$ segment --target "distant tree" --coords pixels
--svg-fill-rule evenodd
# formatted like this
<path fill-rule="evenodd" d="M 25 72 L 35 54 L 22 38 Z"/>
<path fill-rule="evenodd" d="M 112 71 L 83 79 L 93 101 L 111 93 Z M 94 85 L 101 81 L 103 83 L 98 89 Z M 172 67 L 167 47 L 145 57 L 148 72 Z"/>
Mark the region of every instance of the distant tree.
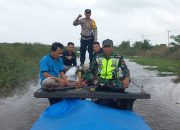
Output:
<path fill-rule="evenodd" d="M 141 41 L 137 41 L 133 44 L 133 48 L 135 48 L 137 50 L 141 50 L 142 48 L 142 46 L 143 42 Z"/>
<path fill-rule="evenodd" d="M 160 47 L 167 47 L 167 45 L 165 44 L 160 44 Z"/>
<path fill-rule="evenodd" d="M 135 49 L 140 50 L 146 50 L 152 48 L 151 43 L 150 45 L 150 40 L 145 39 L 142 43 L 142 41 L 136 41 L 134 45 L 133 46 Z"/>
<path fill-rule="evenodd" d="M 129 49 L 130 47 L 130 41 L 122 41 L 122 42 L 119 46 L 119 48 L 124 49 Z"/>
<path fill-rule="evenodd" d="M 180 45 L 180 35 L 177 35 L 177 36 L 172 35 L 169 37 L 174 40 L 176 43 L 173 42 L 173 44 Z M 177 44 L 176 44 L 177 43 Z"/>
<path fill-rule="evenodd" d="M 165 44 L 157 44 L 153 46 L 151 47 L 153 48 L 167 48 L 167 45 Z"/>
<path fill-rule="evenodd" d="M 148 49 L 152 48 L 151 47 L 150 40 L 145 39 L 143 42 L 143 44 L 142 48 L 147 50 Z"/>
<path fill-rule="evenodd" d="M 171 42 L 170 45 L 176 46 L 177 44 L 175 42 Z"/>

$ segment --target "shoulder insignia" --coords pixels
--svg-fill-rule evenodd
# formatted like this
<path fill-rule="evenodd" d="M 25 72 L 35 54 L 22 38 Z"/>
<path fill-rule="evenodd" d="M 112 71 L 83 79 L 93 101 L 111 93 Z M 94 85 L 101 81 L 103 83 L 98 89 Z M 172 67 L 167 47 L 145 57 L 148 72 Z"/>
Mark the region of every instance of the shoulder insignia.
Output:
<path fill-rule="evenodd" d="M 96 23 L 93 19 L 92 21 L 92 28 L 95 29 L 97 28 Z"/>

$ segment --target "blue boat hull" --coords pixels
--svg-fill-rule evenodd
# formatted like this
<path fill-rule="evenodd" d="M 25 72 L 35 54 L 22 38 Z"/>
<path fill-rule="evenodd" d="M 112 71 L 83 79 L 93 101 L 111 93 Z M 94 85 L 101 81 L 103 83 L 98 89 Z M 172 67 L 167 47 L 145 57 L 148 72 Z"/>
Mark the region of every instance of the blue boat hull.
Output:
<path fill-rule="evenodd" d="M 149 126 L 145 123 L 143 119 L 135 113 L 131 111 L 125 110 L 119 110 L 99 105 L 87 100 L 70 99 L 66 99 L 62 101 L 49 107 L 44 111 L 40 117 L 35 123 L 31 129 L 32 130 L 151 130 Z"/>

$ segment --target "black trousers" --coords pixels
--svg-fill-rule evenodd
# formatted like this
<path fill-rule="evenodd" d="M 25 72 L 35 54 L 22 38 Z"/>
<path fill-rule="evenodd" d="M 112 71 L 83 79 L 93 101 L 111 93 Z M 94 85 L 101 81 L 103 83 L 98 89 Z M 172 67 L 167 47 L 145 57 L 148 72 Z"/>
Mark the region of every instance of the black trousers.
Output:
<path fill-rule="evenodd" d="M 93 35 L 90 39 L 86 40 L 83 40 L 81 37 L 80 43 L 81 41 L 80 50 L 80 60 L 81 64 L 84 64 L 85 60 L 85 57 L 87 48 L 88 46 L 89 57 L 90 63 L 92 61 L 93 57 L 93 44 L 94 40 Z"/>

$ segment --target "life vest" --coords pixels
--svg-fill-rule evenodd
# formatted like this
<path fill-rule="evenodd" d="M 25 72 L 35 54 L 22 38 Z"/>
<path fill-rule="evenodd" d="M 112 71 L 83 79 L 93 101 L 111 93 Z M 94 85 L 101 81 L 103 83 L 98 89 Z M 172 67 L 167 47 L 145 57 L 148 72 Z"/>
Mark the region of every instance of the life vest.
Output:
<path fill-rule="evenodd" d="M 121 57 L 117 56 L 112 56 L 109 58 L 108 59 L 104 57 L 98 56 L 96 57 L 96 61 L 98 64 L 98 73 L 97 75 L 102 78 L 105 79 L 118 79 L 122 74 L 121 67 L 118 67 L 119 62 L 119 58 Z"/>

